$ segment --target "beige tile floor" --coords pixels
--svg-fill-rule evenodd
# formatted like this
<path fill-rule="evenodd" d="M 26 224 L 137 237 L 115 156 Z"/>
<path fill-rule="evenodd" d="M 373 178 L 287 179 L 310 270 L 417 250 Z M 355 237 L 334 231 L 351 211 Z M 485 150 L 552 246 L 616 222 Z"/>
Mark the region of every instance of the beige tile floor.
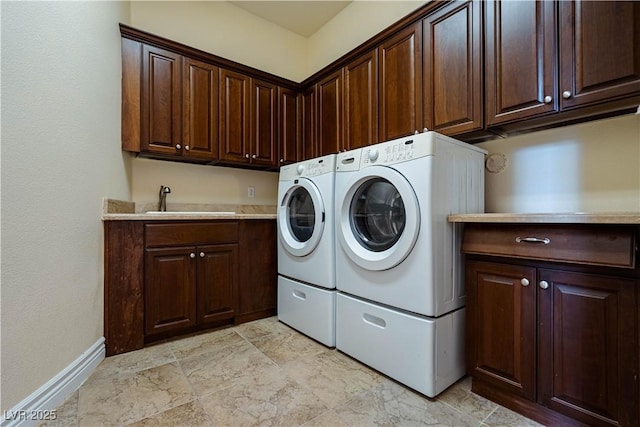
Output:
<path fill-rule="evenodd" d="M 306 426 L 451 426 L 533 426 L 538 424 L 470 392 L 470 379 L 464 378 L 434 399 L 429 399 L 372 370 L 340 352 L 317 343 L 272 317 L 241 325 L 158 344 L 136 351 L 105 359 L 91 376 L 57 411 L 58 419 L 40 426 Z"/>

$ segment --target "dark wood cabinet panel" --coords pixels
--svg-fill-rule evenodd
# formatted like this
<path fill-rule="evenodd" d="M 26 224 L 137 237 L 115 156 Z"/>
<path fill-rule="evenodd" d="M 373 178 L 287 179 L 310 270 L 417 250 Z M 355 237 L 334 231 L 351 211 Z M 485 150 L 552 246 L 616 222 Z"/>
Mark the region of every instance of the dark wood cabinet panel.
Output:
<path fill-rule="evenodd" d="M 489 224 L 471 223 L 465 227 L 462 250 L 467 255 L 465 272 L 467 296 L 467 370 L 473 377 L 471 390 L 547 425 L 640 426 L 640 387 L 638 381 L 640 366 L 640 268 L 633 261 L 638 250 L 635 244 L 640 228 L 631 225 L 555 224 Z M 524 230 L 532 232 L 529 236 L 542 236 L 550 229 L 555 231 L 548 244 L 531 242 L 524 245 L 540 248 L 532 250 L 533 257 L 511 251 L 516 245 L 514 237 Z M 624 262 L 612 264 L 607 261 L 610 249 L 619 254 L 614 257 Z M 560 241 L 560 248 L 546 247 L 555 241 Z M 550 255 L 539 257 L 545 246 Z M 479 244 L 482 235 L 491 244 Z M 625 236 L 631 236 L 632 245 Z"/>
<path fill-rule="evenodd" d="M 144 344 L 144 305 L 145 301 L 144 290 L 144 228 L 142 223 L 138 221 L 105 221 L 104 226 L 104 330 L 106 355 L 109 356 L 142 348 Z"/>
<path fill-rule="evenodd" d="M 220 160 L 242 163 L 249 163 L 249 155 L 248 144 L 251 130 L 250 121 L 251 117 L 250 102 L 250 77 L 239 73 L 224 69 L 220 69 L 220 127 L 219 154 Z"/>
<path fill-rule="evenodd" d="M 482 17 L 482 2 L 478 1 L 453 2 L 425 19 L 423 28 L 424 114 L 423 127 L 449 135 L 453 135 L 482 130 L 484 121 L 483 116 Z"/>
<path fill-rule="evenodd" d="M 251 137 L 248 154 L 250 164 L 275 167 L 277 164 L 277 150 L 278 146 L 276 138 L 277 126 L 276 118 L 277 112 L 277 87 L 273 84 L 251 78 L 251 91 L 252 95 L 251 104 Z"/>
<path fill-rule="evenodd" d="M 302 119 L 301 123 L 302 127 L 302 132 L 301 151 L 302 159 L 310 159 L 319 156 L 319 151 L 317 145 L 317 122 L 318 118 L 317 114 L 316 95 L 315 85 L 312 85 L 311 87 L 302 92 L 301 97 Z"/>
<path fill-rule="evenodd" d="M 475 303 L 468 305 L 467 320 L 467 369 L 469 373 L 507 391 L 531 399 L 535 399 L 536 316 L 535 305 L 536 291 L 535 287 L 536 269 L 523 267 L 482 262 L 468 262 L 466 269 L 467 291 L 470 299 Z"/>
<path fill-rule="evenodd" d="M 142 66 L 141 139 L 142 149 L 162 154 L 176 154 L 177 146 L 182 144 L 182 56 L 170 51 L 147 45 L 142 45 Z"/>
<path fill-rule="evenodd" d="M 383 42 L 378 49 L 378 56 L 380 63 L 379 73 L 380 83 L 379 91 L 380 139 L 384 141 L 412 134 L 417 130 L 422 130 L 423 126 L 422 119 L 422 27 L 420 23 L 416 23 L 398 32 L 393 36 Z"/>
<path fill-rule="evenodd" d="M 180 247 L 176 248 L 157 248 L 145 250 L 145 336 L 149 337 L 170 332 L 177 333 L 188 329 L 196 325 L 196 270 L 195 247 L 186 248 Z"/>
<path fill-rule="evenodd" d="M 632 95 L 640 96 L 640 3 L 633 1 L 559 1 L 560 35 L 560 89 L 562 110 Z"/>
<path fill-rule="evenodd" d="M 238 268 L 238 244 L 227 244 L 225 245 L 218 245 L 198 246 L 197 251 L 198 260 L 197 275 L 197 315 L 198 321 L 201 326 L 218 323 L 222 320 L 231 319 L 236 315 L 234 309 L 236 296 Z"/>
<path fill-rule="evenodd" d="M 539 338 L 540 343 L 538 356 L 539 400 L 542 404 L 589 425 L 638 425 L 638 385 L 637 381 L 638 351 L 637 326 L 638 322 L 637 283 L 633 280 L 551 270 L 540 270 L 539 275 L 540 284 L 548 287 L 539 289 Z"/>
<path fill-rule="evenodd" d="M 516 1 L 490 1 L 485 3 L 486 33 L 485 31 L 486 55 L 486 116 L 488 125 L 497 124 L 517 119 L 545 114 L 556 111 L 558 107 L 556 76 L 556 16 L 555 3 L 547 1 L 536 2 Z"/>
<path fill-rule="evenodd" d="M 183 154 L 192 157 L 198 157 L 208 160 L 215 160 L 218 156 L 219 118 L 218 114 L 219 96 L 219 68 L 209 64 L 189 58 L 184 58 L 183 121 L 183 142 L 182 146 Z"/>
<path fill-rule="evenodd" d="M 344 142 L 343 147 L 348 150 L 374 144 L 379 142 L 378 131 L 378 66 L 377 49 L 361 56 L 344 67 Z"/>
<path fill-rule="evenodd" d="M 317 84 L 318 118 L 318 138 L 317 142 L 318 150 L 317 156 L 322 156 L 339 152 L 343 149 L 343 122 L 342 118 L 343 110 L 343 74 L 341 69 L 325 78 Z"/>
<path fill-rule="evenodd" d="M 241 221 L 239 238 L 240 244 L 240 265 L 239 270 L 240 278 L 238 290 L 238 309 L 236 313 L 236 324 L 246 322 L 276 314 L 277 294 L 277 250 L 276 246 L 277 230 L 275 220 L 250 220 L 252 221 Z"/>
<path fill-rule="evenodd" d="M 300 106 L 301 98 L 298 92 L 290 89 L 278 87 L 278 136 L 279 146 L 278 150 L 279 166 L 295 163 L 301 160 L 301 119 L 302 115 Z"/>

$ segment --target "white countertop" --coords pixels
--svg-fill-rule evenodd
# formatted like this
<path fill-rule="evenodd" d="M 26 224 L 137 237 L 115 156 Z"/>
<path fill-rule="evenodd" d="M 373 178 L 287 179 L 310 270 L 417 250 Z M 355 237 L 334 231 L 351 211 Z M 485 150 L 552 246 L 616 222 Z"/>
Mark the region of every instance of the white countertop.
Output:
<path fill-rule="evenodd" d="M 456 223 L 545 223 L 550 224 L 557 223 L 568 224 L 572 223 L 579 224 L 640 224 L 640 212 L 602 213 L 580 213 L 493 213 L 471 214 L 454 214 L 448 216 L 448 221 Z"/>

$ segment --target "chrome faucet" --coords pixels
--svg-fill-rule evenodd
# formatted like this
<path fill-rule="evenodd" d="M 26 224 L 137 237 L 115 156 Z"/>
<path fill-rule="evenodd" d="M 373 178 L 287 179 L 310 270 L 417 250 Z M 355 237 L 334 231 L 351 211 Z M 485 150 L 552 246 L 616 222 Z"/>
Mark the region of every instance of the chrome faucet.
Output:
<path fill-rule="evenodd" d="M 158 211 L 166 211 L 166 198 L 167 194 L 171 193 L 171 189 L 167 186 L 161 185 L 159 193 Z"/>

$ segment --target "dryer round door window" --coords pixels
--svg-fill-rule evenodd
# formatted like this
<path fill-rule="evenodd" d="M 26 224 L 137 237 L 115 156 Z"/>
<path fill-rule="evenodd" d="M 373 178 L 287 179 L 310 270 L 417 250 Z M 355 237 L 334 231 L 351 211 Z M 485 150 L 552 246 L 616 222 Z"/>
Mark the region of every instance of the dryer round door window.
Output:
<path fill-rule="evenodd" d="M 361 267 L 370 270 L 384 270 L 392 268 L 402 262 L 414 247 L 419 231 L 419 223 L 420 211 L 416 195 L 411 185 L 402 174 L 392 168 L 381 166 L 373 166 L 360 171 L 350 180 L 338 213 L 338 237 L 345 252 L 352 261 Z"/>
<path fill-rule="evenodd" d="M 280 205 L 278 214 L 279 236 L 286 250 L 294 256 L 305 256 L 311 253 L 317 246 L 321 239 L 324 228 L 324 205 L 319 190 L 311 181 L 301 178 L 286 192 Z"/>

